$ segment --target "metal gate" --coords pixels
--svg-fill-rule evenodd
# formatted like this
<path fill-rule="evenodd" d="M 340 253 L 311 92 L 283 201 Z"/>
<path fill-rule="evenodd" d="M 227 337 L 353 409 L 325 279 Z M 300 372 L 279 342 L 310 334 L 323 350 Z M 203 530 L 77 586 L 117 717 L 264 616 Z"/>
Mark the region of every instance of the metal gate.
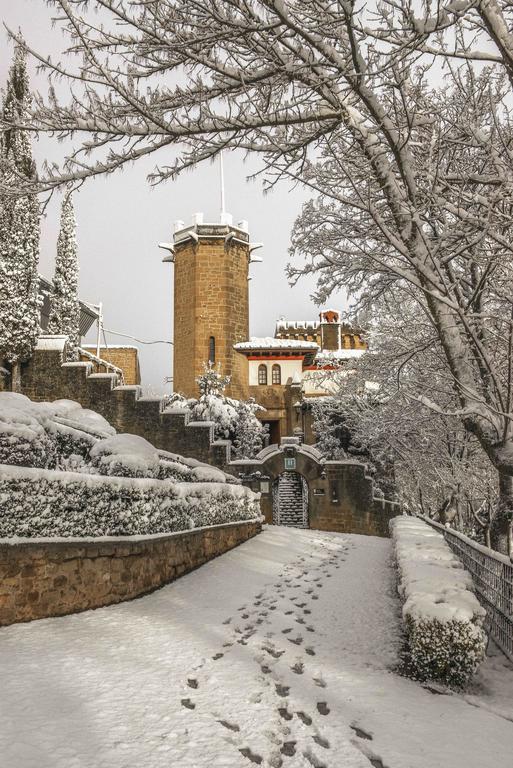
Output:
<path fill-rule="evenodd" d="M 273 523 L 279 525 L 302 528 L 309 528 L 308 511 L 308 484 L 304 477 L 297 472 L 285 471 L 274 481 L 272 490 L 273 500 Z"/>

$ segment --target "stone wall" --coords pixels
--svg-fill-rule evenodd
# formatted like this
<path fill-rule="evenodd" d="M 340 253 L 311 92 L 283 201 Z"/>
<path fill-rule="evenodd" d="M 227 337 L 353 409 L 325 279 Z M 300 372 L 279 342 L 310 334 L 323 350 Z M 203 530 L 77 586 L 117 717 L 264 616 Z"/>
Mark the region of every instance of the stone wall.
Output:
<path fill-rule="evenodd" d="M 37 401 L 51 401 L 64 398 L 77 401 L 85 408 L 89 408 L 101 414 L 120 432 L 140 435 L 160 449 L 176 453 L 224 468 L 229 460 L 230 452 L 229 441 L 214 441 L 213 424 L 209 422 L 189 424 L 189 414 L 178 409 L 167 413 L 162 411 L 161 398 L 143 398 L 139 386 L 117 386 L 116 374 L 92 373 L 92 366 L 88 362 L 62 363 L 62 352 L 57 349 L 36 349 L 31 359 L 22 365 L 22 393 Z"/>
<path fill-rule="evenodd" d="M 389 521 L 400 513 L 399 505 L 383 500 L 374 500 L 372 479 L 367 476 L 365 464 L 355 461 L 319 461 L 314 450 L 307 446 L 301 446 L 293 453 L 296 463 L 294 470 L 304 477 L 308 485 L 308 527 L 313 529 L 389 537 Z M 261 509 L 267 523 L 273 523 L 273 507 L 272 484 L 285 470 L 285 451 L 277 448 L 273 451 L 266 449 L 254 460 L 232 462 L 229 469 L 233 474 L 242 476 L 243 482 L 254 490 L 261 492 Z M 256 473 L 269 480 L 266 492 Z"/>
<path fill-rule="evenodd" d="M 124 381 L 126 385 L 137 385 L 141 383 L 140 369 L 138 355 L 138 350 L 136 347 L 127 345 L 119 345 L 108 347 L 100 347 L 100 358 L 114 365 L 123 371 Z M 97 348 L 93 345 L 82 345 L 82 349 L 96 356 Z M 100 366 L 94 365 L 95 372 L 109 372 Z M 83 356 L 81 360 L 88 362 L 87 358 Z"/>
<path fill-rule="evenodd" d="M 33 540 L 25 539 L 12 543 L 8 539 L 0 540 L 0 626 L 46 617 L 68 614 L 128 600 L 149 592 L 173 580 L 247 540 L 261 531 L 261 523 L 253 522 L 233 523 L 168 535 L 137 537 L 90 539 Z"/>

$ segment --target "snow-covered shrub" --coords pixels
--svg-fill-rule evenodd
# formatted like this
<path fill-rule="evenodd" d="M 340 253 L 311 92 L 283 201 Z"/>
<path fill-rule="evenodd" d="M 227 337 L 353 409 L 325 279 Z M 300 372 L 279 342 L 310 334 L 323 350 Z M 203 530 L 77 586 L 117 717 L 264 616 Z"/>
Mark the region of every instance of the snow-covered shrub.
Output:
<path fill-rule="evenodd" d="M 66 400 L 58 400 L 52 403 L 32 401 L 24 395 L 8 392 L 0 392 L 0 463 L 37 467 L 55 468 L 64 467 L 71 456 L 80 457 L 87 463 L 91 448 L 101 436 L 116 434 L 115 430 L 99 414 L 81 407 L 77 402 Z"/>
<path fill-rule="evenodd" d="M 100 474 L 124 477 L 157 478 L 159 474 L 159 455 L 157 449 L 142 437 L 131 434 L 119 434 L 96 442 L 90 453 L 92 463 Z"/>
<path fill-rule="evenodd" d="M 436 680 L 451 686 L 463 686 L 469 681 L 484 657 L 486 645 L 486 636 L 482 628 L 485 612 L 474 594 L 471 577 L 451 550 L 442 535 L 418 518 L 406 517 L 396 517 L 390 522 L 398 571 L 398 590 L 403 602 L 403 614 L 407 636 L 407 650 L 405 664 L 408 674 L 420 680 Z"/>
<path fill-rule="evenodd" d="M 200 394 L 199 398 L 186 398 L 182 395 L 175 393 L 168 398 L 166 410 L 171 411 L 178 408 L 189 413 L 191 422 L 200 421 L 213 422 L 215 439 L 227 439 L 234 443 L 238 442 L 239 446 L 236 450 L 238 457 L 251 458 L 243 455 L 241 453 L 251 451 L 254 456 L 263 445 L 268 430 L 256 417 L 256 411 L 265 410 L 252 399 L 245 401 L 241 401 L 227 397 L 224 393 L 226 387 L 230 381 L 230 377 L 221 375 L 219 371 L 211 364 L 204 364 L 204 373 L 197 378 Z"/>
<path fill-rule="evenodd" d="M 259 495 L 241 485 L 209 483 L 197 484 L 145 479 L 110 477 L 19 467 L 8 467 L 0 475 L 0 537 L 22 536 L 26 537 L 146 535 L 171 532 L 237 521 L 260 519 Z"/>
<path fill-rule="evenodd" d="M 55 444 L 43 425 L 42 419 L 32 412 L 30 399 L 20 394 L 7 392 L 0 392 L 0 463 L 36 467 L 46 467 L 55 460 Z"/>

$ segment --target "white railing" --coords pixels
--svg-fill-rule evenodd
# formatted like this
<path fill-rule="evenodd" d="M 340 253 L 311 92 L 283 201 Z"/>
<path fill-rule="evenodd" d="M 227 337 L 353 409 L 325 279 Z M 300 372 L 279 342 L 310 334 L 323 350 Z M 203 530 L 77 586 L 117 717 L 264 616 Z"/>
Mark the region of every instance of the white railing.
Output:
<path fill-rule="evenodd" d="M 485 628 L 489 635 L 509 659 L 513 662 L 513 562 L 510 558 L 476 542 L 465 535 L 423 516 L 418 516 L 424 521 L 441 532 L 454 553 L 458 556 L 472 577 L 476 593 L 487 614 Z"/>
<path fill-rule="evenodd" d="M 115 373 L 120 379 L 120 383 L 124 385 L 124 375 L 122 369 L 121 369 L 110 362 L 103 359 L 80 347 L 78 349 L 79 354 L 95 364 L 97 366 L 101 366 L 105 368 L 109 372 Z"/>

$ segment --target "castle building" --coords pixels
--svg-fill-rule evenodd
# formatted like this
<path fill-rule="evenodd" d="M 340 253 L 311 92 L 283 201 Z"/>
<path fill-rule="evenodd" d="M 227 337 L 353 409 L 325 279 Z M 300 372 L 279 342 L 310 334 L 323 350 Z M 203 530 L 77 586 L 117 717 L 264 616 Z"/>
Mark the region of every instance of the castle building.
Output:
<path fill-rule="evenodd" d="M 222 213 L 220 223 L 203 223 L 203 214 L 195 214 L 192 224 L 186 227 L 181 220 L 175 224 L 173 243 L 160 245 L 170 253 L 162 261 L 174 263 L 174 360 L 173 389 L 187 397 L 196 397 L 198 393 L 197 379 L 208 361 L 219 366 L 221 373 L 231 378 L 226 394 L 236 399 L 251 397 L 266 410 L 258 413 L 260 419 L 269 426 L 270 443 L 279 443 L 283 436 L 301 432 L 307 442 L 314 439 L 305 420 L 305 403 L 308 399 L 330 394 L 330 381 L 322 372 L 350 364 L 351 360 L 364 354 L 367 346 L 362 330 L 343 323 L 339 310 L 328 309 L 321 312 L 318 320 L 298 321 L 277 320 L 274 337 L 257 338 L 249 336 L 249 299 L 248 290 L 249 266 L 252 261 L 262 261 L 252 253 L 262 244 L 250 243 L 247 221 L 234 226 L 230 215 Z"/>
<path fill-rule="evenodd" d="M 191 226 L 186 227 L 183 222 L 176 222 L 172 245 L 161 244 L 170 254 L 163 260 L 174 264 L 174 343 L 173 390 L 189 397 L 197 396 L 198 390 L 196 380 L 208 362 L 218 365 L 224 375 L 230 376 L 231 380 L 226 395 L 243 400 L 248 394 L 247 364 L 245 358 L 236 351 L 235 346 L 249 337 L 249 308 L 248 289 L 249 265 L 256 245 L 249 242 L 247 222 L 243 221 L 233 227 L 230 214 L 222 214 L 220 223 L 203 223 L 203 214 L 196 214 Z"/>

